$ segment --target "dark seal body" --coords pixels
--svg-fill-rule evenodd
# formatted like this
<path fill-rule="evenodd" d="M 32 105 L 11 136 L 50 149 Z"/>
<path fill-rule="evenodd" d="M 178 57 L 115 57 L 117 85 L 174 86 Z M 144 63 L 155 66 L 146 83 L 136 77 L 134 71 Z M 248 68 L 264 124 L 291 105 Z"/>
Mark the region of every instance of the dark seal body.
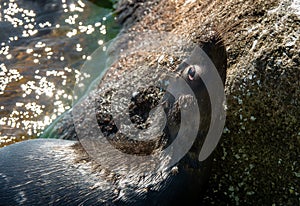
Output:
<path fill-rule="evenodd" d="M 197 199 L 191 199 L 191 192 L 195 194 L 194 197 L 200 197 L 201 191 L 198 184 L 195 187 L 195 181 L 200 181 L 184 173 L 176 170 L 150 177 L 139 177 L 146 179 L 132 180 L 140 183 L 133 187 L 124 188 L 121 184 L 122 180 L 112 176 L 103 171 L 99 171 L 93 167 L 90 163 L 76 163 L 77 150 L 75 149 L 76 142 L 64 140 L 31 140 L 15 144 L 0 150 L 0 185 L 0 201 L 2 206 L 9 205 L 167 205 L 172 204 L 174 205 L 194 202 L 196 206 Z M 153 188 L 143 188 L 143 180 L 148 185 L 147 181 L 154 181 L 151 179 L 160 179 L 158 184 L 153 185 Z M 207 173 L 208 168 L 202 167 L 202 174 Z M 174 193 L 181 196 L 174 197 Z M 203 184 L 207 181 L 202 178 Z M 184 168 L 177 168 L 180 171 Z"/>

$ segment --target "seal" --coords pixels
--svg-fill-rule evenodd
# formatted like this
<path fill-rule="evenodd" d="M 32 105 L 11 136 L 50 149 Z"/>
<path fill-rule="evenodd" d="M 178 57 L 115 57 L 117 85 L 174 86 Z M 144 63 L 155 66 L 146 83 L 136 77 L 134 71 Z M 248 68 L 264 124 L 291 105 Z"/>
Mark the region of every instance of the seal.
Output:
<path fill-rule="evenodd" d="M 167 159 L 161 159 L 161 168 L 159 172 L 149 173 L 141 173 L 138 168 L 129 174 L 120 173 L 110 170 L 94 159 L 79 140 L 40 139 L 25 141 L 0 149 L 0 201 L 4 205 L 130 205 L 172 205 L 187 204 L 196 205 L 201 197 L 201 191 L 203 191 L 208 180 L 212 156 L 199 163 L 197 156 L 201 149 L 210 119 L 210 102 L 206 88 L 201 78 L 202 73 L 206 68 L 200 67 L 183 62 L 175 69 L 187 83 L 195 94 L 196 100 L 202 116 L 196 140 L 188 152 L 181 160 L 170 168 L 163 166 Z M 159 153 L 165 148 L 172 143 L 179 130 L 181 114 L 180 109 L 188 108 L 196 102 L 191 96 L 182 94 L 177 100 L 167 92 L 162 92 L 160 88 L 152 87 L 140 88 L 132 94 L 131 102 L 129 106 L 129 112 L 131 120 L 137 127 L 146 128 L 151 115 L 150 110 L 159 104 L 163 106 L 167 121 L 166 126 L 162 134 L 150 140 L 146 139 L 132 139 L 125 135 L 119 133 L 115 123 L 110 115 L 108 106 L 115 91 L 114 88 L 121 88 L 117 81 L 113 81 L 109 74 L 113 74 L 116 70 L 110 68 L 103 79 L 104 84 L 109 78 L 109 84 L 105 86 L 101 84 L 95 101 L 91 100 L 86 101 L 87 106 L 94 103 L 98 126 L 110 144 L 124 153 L 143 156 Z M 224 81 L 226 72 L 226 52 L 219 36 L 215 34 L 210 40 L 200 45 L 212 60 Z M 77 138 L 74 122 L 70 119 L 71 113 L 69 113 L 60 120 L 62 128 L 66 128 L 68 133 L 65 137 Z M 82 123 L 85 117 L 81 117 L 75 124 Z M 121 111 L 124 109 L 121 105 L 116 111 Z M 123 78 L 127 76 L 125 72 L 121 71 Z M 159 118 L 154 116 L 153 123 Z M 122 156 L 115 156 L 113 158 L 118 159 Z M 56 134 L 63 130 L 53 127 L 59 130 Z M 117 59 L 120 64 L 122 59 Z"/>

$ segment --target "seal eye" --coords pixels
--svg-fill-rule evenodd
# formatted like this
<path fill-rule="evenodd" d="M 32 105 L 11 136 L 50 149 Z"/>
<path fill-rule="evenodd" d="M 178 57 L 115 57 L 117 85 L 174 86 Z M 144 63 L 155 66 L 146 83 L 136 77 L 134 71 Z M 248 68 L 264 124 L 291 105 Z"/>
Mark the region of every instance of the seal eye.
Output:
<path fill-rule="evenodd" d="M 188 76 L 190 80 L 193 80 L 196 72 L 194 67 L 192 66 L 191 66 L 188 71 Z"/>

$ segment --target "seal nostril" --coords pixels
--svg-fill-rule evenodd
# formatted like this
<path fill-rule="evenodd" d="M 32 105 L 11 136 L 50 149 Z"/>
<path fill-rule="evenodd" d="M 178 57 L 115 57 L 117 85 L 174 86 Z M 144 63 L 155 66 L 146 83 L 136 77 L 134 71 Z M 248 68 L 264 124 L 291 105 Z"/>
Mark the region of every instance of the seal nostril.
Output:
<path fill-rule="evenodd" d="M 190 66 L 189 70 L 188 71 L 188 76 L 190 80 L 193 80 L 196 72 L 194 66 Z"/>

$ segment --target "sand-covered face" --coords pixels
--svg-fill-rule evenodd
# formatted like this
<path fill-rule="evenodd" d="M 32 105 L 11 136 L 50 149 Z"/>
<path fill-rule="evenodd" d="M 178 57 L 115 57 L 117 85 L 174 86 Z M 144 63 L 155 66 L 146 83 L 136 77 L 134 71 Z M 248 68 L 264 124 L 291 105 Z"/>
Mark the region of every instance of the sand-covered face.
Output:
<path fill-rule="evenodd" d="M 152 169 L 162 166 L 159 161 L 163 159 L 167 160 L 165 165 L 172 161 L 167 157 L 171 154 L 163 150 L 173 143 L 170 139 L 170 132 L 173 136 L 180 131 L 181 118 L 187 116 L 186 118 L 193 120 L 191 124 L 193 129 L 192 134 L 188 135 L 189 131 L 185 131 L 188 137 L 181 140 L 186 142 L 181 155 L 176 161 L 177 161 L 188 151 L 197 135 L 198 131 L 200 115 L 194 115 L 195 118 L 191 117 L 192 114 L 199 114 L 196 98 L 189 86 L 181 77 L 179 73 L 175 75 L 167 69 L 163 69 L 163 66 L 152 66 L 147 67 L 143 66 L 139 66 L 131 71 L 122 71 L 122 79 L 112 79 L 105 85 L 91 93 L 87 99 L 77 104 L 73 110 L 73 114 L 75 119 L 75 126 L 85 129 L 76 131 L 83 146 L 93 157 L 97 152 L 96 160 L 100 151 L 104 152 L 109 158 L 113 158 L 117 156 L 124 155 L 123 161 L 127 163 L 126 158 L 132 159 L 129 162 L 138 162 L 151 163 L 151 159 L 157 159 Z M 193 101 L 188 102 L 184 102 L 182 97 L 185 95 L 194 96 Z M 180 111 L 181 105 L 192 104 L 185 109 L 185 113 Z M 106 146 L 102 149 L 99 143 L 105 141 Z M 189 89 L 189 93 L 185 93 L 184 88 Z M 103 164 L 103 155 L 101 155 L 101 163 Z M 97 144 L 97 148 L 91 145 Z M 152 168 L 148 166 L 143 169 Z M 90 129 L 92 124 L 95 126 Z"/>
<path fill-rule="evenodd" d="M 128 154 L 143 155 L 149 155 L 164 149 L 171 144 L 178 134 L 181 124 L 181 115 L 185 115 L 180 110 L 183 108 L 193 114 L 194 118 L 190 116 L 186 117 L 190 120 L 198 119 L 190 125 L 196 126 L 194 130 L 198 130 L 200 116 L 198 110 L 196 96 L 188 83 L 182 77 L 182 71 L 178 71 L 176 76 L 166 69 L 158 69 L 153 66 L 151 67 L 142 67 L 130 72 L 124 72 L 121 80 L 116 82 L 106 91 L 102 93 L 98 93 L 95 102 L 95 108 L 97 121 L 101 131 L 111 144 L 112 144 L 118 149 Z M 199 77 L 194 83 L 201 81 Z M 187 87 L 190 91 L 184 91 Z M 201 88 L 197 88 L 195 89 L 201 90 Z"/>
<path fill-rule="evenodd" d="M 148 32 L 133 36 L 127 34 L 122 38 L 118 38 L 108 47 L 106 63 L 110 65 L 103 76 L 93 83 L 94 90 L 89 88 L 89 95 L 74 105 L 73 112 L 75 127 L 79 140 L 89 155 L 99 161 L 100 165 L 105 165 L 115 171 L 121 171 L 126 173 L 133 171 L 137 173 L 136 168 L 142 173 L 146 172 L 155 173 L 171 167 L 187 154 L 195 141 L 203 142 L 206 137 L 197 138 L 200 130 L 207 132 L 205 128 L 200 128 L 200 110 L 209 107 L 211 103 L 223 105 L 224 91 L 222 82 L 217 70 L 209 58 L 200 47 L 186 40 L 172 35 Z M 99 65 L 104 62 L 97 64 L 98 58 L 104 52 L 100 50 L 93 55 L 91 61 L 87 63 L 83 69 L 89 68 L 89 65 Z M 216 118 L 220 109 L 218 105 L 218 111 L 207 109 L 201 112 L 206 118 L 210 118 L 210 111 L 215 112 L 213 117 Z M 208 88 L 214 97 L 212 101 L 208 97 L 205 84 L 209 84 Z M 208 157 L 213 150 L 209 144 L 204 160 Z M 218 131 L 223 129 L 221 123 L 218 129 L 211 129 Z M 218 139 L 210 138 L 217 145 Z M 218 98 L 218 91 L 223 92 Z M 212 86 L 209 81 L 217 83 Z M 79 82 L 78 86 L 83 84 Z"/>

